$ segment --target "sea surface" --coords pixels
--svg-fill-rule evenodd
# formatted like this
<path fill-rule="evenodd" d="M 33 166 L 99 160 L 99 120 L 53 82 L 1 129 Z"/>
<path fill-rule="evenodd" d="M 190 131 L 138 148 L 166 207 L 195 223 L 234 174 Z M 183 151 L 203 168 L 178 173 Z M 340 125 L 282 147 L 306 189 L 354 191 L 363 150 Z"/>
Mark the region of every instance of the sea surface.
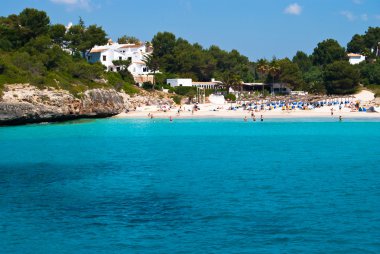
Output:
<path fill-rule="evenodd" d="M 0 128 L 0 253 L 345 253 L 380 253 L 380 121 L 356 120 L 339 122 L 335 119 L 321 119 L 266 120 L 262 122 L 245 122 L 240 119 L 231 120 L 213 119 L 191 119 L 170 121 L 154 119 L 110 119 L 77 121 L 59 124 L 45 124 Z"/>

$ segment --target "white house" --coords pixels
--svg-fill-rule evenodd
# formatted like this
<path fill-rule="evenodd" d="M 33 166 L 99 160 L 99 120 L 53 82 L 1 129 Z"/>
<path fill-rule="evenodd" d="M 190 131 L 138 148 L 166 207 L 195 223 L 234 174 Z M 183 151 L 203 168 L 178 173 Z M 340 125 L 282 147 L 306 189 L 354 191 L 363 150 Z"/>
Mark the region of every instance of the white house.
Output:
<path fill-rule="evenodd" d="M 182 86 L 187 87 L 191 87 L 192 85 L 192 79 L 183 79 L 177 78 L 179 79 L 167 79 L 167 84 L 168 84 L 172 87 Z"/>
<path fill-rule="evenodd" d="M 194 81 L 193 83 L 192 79 L 183 79 L 180 78 L 176 79 L 167 79 L 167 84 L 168 84 L 172 87 L 182 86 L 189 87 L 196 87 L 208 89 L 211 89 L 216 88 L 214 87 L 222 84 L 222 82 L 213 80 L 212 78 L 211 82 L 202 82 Z"/>
<path fill-rule="evenodd" d="M 141 44 L 123 44 L 113 43 L 111 39 L 106 45 L 100 46 L 96 46 L 91 49 L 87 56 L 87 60 L 92 63 L 101 62 L 107 69 L 107 71 L 116 71 L 120 70 L 121 66 L 115 66 L 113 63 L 114 60 L 131 60 L 131 65 L 127 68 L 135 78 L 135 80 L 142 79 L 141 75 L 148 79 L 149 70 L 143 61 L 145 56 L 149 55 L 153 52 L 153 48 L 143 43 Z"/>
<path fill-rule="evenodd" d="M 353 65 L 358 64 L 364 61 L 365 61 L 366 57 L 360 54 L 350 53 L 347 54 L 347 55 L 349 58 L 349 63 Z"/>

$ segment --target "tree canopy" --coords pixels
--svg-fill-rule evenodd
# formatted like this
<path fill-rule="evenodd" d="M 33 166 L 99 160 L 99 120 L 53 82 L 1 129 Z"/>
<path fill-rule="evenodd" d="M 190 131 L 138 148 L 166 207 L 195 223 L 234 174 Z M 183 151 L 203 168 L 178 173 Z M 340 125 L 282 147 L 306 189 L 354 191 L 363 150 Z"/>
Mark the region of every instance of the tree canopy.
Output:
<path fill-rule="evenodd" d="M 326 65 L 323 76 L 326 87 L 327 93 L 332 94 L 351 94 L 355 92 L 359 84 L 360 74 L 357 68 L 346 61 L 337 61 L 330 64 Z"/>
<path fill-rule="evenodd" d="M 336 40 L 332 39 L 328 39 L 318 43 L 318 44 L 314 51 L 312 55 L 313 63 L 316 65 L 324 65 L 333 63 L 333 62 L 347 59 L 345 49 L 342 47 L 340 45 Z"/>

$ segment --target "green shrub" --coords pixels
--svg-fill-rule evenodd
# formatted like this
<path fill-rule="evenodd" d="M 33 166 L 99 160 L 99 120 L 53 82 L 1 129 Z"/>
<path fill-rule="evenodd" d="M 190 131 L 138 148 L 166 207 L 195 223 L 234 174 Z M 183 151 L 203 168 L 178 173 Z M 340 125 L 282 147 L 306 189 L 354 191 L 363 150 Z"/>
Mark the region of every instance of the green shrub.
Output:
<path fill-rule="evenodd" d="M 179 95 L 188 96 L 195 96 L 196 92 L 196 87 L 190 87 L 178 86 L 174 88 L 175 93 Z"/>
<path fill-rule="evenodd" d="M 153 88 L 153 84 L 150 82 L 145 82 L 142 84 L 142 88 L 146 90 L 152 90 Z"/>
<path fill-rule="evenodd" d="M 125 84 L 124 84 L 123 88 L 124 92 L 130 95 L 138 94 L 141 91 L 138 88 L 133 85 Z"/>
<path fill-rule="evenodd" d="M 172 98 L 174 102 L 178 105 L 181 105 L 182 96 L 174 95 Z"/>
<path fill-rule="evenodd" d="M 236 96 L 235 95 L 230 93 L 231 94 L 228 94 L 224 96 L 225 98 L 225 100 L 230 101 L 236 101 Z"/>

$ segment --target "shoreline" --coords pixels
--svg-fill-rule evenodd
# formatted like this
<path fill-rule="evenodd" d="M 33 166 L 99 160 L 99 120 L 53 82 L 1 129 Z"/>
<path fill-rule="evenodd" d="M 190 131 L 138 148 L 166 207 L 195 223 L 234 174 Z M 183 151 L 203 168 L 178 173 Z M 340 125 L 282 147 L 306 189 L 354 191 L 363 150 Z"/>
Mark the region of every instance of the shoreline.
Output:
<path fill-rule="evenodd" d="M 122 113 L 112 117 L 113 118 L 138 119 L 150 119 L 149 114 L 153 114 L 153 118 L 158 119 L 170 119 L 170 116 L 173 120 L 184 119 L 208 119 L 206 118 L 215 119 L 240 119 L 244 120 L 245 116 L 247 119 L 247 121 L 252 121 L 251 112 L 247 111 L 227 111 L 205 112 L 207 111 L 200 112 L 196 112 L 193 114 L 190 112 L 181 112 L 179 116 L 175 111 L 164 112 L 150 111 L 141 111 L 137 112 L 133 111 L 128 113 Z M 376 119 L 380 120 L 380 113 L 376 112 L 375 113 L 359 112 L 334 112 L 334 115 L 332 117 L 330 112 L 299 111 L 291 112 L 266 111 L 264 112 L 255 112 L 256 121 L 260 121 L 261 114 L 264 119 L 299 119 L 303 118 L 308 119 L 308 118 L 313 119 L 318 118 L 335 119 L 339 120 L 339 116 L 342 116 L 343 119 Z"/>

